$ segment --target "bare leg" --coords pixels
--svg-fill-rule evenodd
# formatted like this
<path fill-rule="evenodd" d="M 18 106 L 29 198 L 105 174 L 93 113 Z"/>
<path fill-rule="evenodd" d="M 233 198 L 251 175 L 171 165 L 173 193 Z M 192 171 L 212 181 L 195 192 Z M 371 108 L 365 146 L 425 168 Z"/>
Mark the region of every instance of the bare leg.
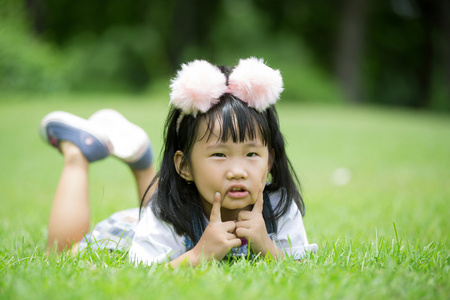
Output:
<path fill-rule="evenodd" d="M 64 156 L 64 166 L 56 192 L 49 220 L 48 243 L 48 249 L 53 248 L 56 242 L 58 251 L 61 251 L 66 248 L 71 246 L 73 242 L 77 243 L 82 239 L 84 233 L 88 233 L 90 224 L 90 213 L 88 183 L 88 171 L 89 163 L 78 147 L 70 142 L 64 141 L 60 141 L 60 148 Z"/>
<path fill-rule="evenodd" d="M 153 164 L 151 164 L 148 168 L 141 170 L 132 169 L 132 171 L 136 181 L 139 196 L 139 200 L 141 200 L 144 195 L 144 194 L 150 183 L 154 178 L 156 174 L 156 172 Z M 156 184 L 152 186 L 152 187 L 149 191 L 146 196 L 146 198 L 144 201 L 144 205 L 147 204 L 151 196 L 154 192 L 156 188 Z"/>
<path fill-rule="evenodd" d="M 48 250 L 53 249 L 54 245 L 60 251 L 69 247 L 74 243 L 78 243 L 89 230 L 90 226 L 89 186 L 88 177 L 89 161 L 95 161 L 106 157 L 111 154 L 133 166 L 139 166 L 146 165 L 152 158 L 151 148 L 146 148 L 146 152 L 136 161 L 130 164 L 129 159 L 145 148 L 150 146 L 147 134 L 139 127 L 131 123 L 116 111 L 110 110 L 102 110 L 97 112 L 88 120 L 83 119 L 69 113 L 59 111 L 50 113 L 42 120 L 40 129 L 42 137 L 53 145 L 59 140 L 59 147 L 64 156 L 64 167 L 59 181 L 49 219 L 48 244 Z M 153 164 L 142 170 L 132 169 L 140 199 L 142 198 L 149 184 L 154 178 L 156 174 Z M 145 199 L 149 199 L 155 188 L 151 188 Z M 90 144 L 84 135 L 92 139 Z M 73 140 L 73 143 L 66 140 Z"/>

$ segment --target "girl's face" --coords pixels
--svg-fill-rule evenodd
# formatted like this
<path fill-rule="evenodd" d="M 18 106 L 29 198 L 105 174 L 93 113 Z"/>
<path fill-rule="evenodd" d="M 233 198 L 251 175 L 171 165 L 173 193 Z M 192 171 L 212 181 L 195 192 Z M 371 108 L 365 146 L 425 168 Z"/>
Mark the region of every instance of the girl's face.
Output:
<path fill-rule="evenodd" d="M 234 143 L 230 137 L 226 142 L 222 142 L 218 139 L 220 128 L 217 121 L 212 135 L 208 138 L 208 134 L 203 136 L 207 129 L 205 120 L 201 122 L 198 130 L 200 139 L 196 141 L 191 152 L 191 167 L 188 172 L 189 179 L 194 181 L 198 190 L 206 213 L 209 217 L 215 193 L 219 191 L 223 200 L 221 205 L 223 218 L 227 215 L 227 211 L 231 213 L 246 209 L 251 205 L 255 203 L 261 186 L 264 188 L 270 168 L 270 161 L 268 147 L 262 143 L 261 134 L 258 132 L 256 139 L 252 140 L 247 139 L 241 143 Z"/>

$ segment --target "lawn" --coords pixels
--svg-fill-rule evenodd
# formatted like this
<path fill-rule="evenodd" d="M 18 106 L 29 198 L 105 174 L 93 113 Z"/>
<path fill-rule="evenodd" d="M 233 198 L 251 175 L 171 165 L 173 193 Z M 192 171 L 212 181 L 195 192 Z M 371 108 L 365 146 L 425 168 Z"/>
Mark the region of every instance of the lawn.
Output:
<path fill-rule="evenodd" d="M 3 159 L 1 164 L 0 255 L 0 299 L 7 299 L 116 299 L 177 299 L 181 298 L 212 299 L 299 299 L 308 297 L 312 299 L 370 299 L 391 298 L 414 299 L 450 299 L 450 254 L 449 247 L 450 217 L 450 115 L 440 113 L 371 107 L 325 106 L 282 102 L 277 106 L 290 157 L 300 179 L 306 206 L 305 225 L 309 240 L 319 245 L 319 252 L 298 262 L 287 259 L 279 263 L 263 260 L 204 264 L 193 270 L 187 266 L 172 271 L 160 266 L 136 267 L 128 263 L 125 252 L 87 252 L 79 256 L 47 256 L 45 252 L 47 219 L 62 165 L 62 157 L 39 137 L 38 131 L 40 119 L 51 110 L 64 110 L 86 117 L 104 106 L 117 109 L 148 132 L 158 156 L 162 144 L 161 133 L 168 106 L 165 97 L 92 95 L 62 96 L 9 96 L 0 100 L 0 149 Z M 118 160 L 110 158 L 90 165 L 90 192 L 93 223 L 100 221 L 115 211 L 137 205 L 137 195 L 130 171 Z"/>

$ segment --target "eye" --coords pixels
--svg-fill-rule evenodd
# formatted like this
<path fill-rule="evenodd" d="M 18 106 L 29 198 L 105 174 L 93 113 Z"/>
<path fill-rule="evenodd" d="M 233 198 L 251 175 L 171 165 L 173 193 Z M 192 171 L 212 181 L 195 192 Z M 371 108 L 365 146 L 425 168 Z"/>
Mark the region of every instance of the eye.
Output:
<path fill-rule="evenodd" d="M 221 153 L 215 153 L 211 155 L 214 157 L 225 157 L 225 154 Z"/>
<path fill-rule="evenodd" d="M 252 153 L 248 153 L 247 156 L 248 157 L 255 157 L 259 155 L 255 152 L 250 152 Z"/>

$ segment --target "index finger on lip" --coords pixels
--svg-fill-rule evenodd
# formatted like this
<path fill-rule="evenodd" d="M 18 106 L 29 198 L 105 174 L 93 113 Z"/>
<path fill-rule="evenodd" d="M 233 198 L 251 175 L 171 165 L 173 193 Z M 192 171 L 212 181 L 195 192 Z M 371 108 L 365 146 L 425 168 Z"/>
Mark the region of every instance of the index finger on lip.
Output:
<path fill-rule="evenodd" d="M 261 184 L 257 199 L 253 207 L 252 211 L 255 212 L 262 213 L 263 209 L 263 191 L 262 184 Z"/>
<path fill-rule="evenodd" d="M 211 223 L 218 222 L 222 222 L 221 217 L 221 203 L 222 199 L 221 198 L 221 194 L 218 192 L 216 192 L 214 196 L 213 206 L 212 207 L 210 217 L 210 221 Z"/>

